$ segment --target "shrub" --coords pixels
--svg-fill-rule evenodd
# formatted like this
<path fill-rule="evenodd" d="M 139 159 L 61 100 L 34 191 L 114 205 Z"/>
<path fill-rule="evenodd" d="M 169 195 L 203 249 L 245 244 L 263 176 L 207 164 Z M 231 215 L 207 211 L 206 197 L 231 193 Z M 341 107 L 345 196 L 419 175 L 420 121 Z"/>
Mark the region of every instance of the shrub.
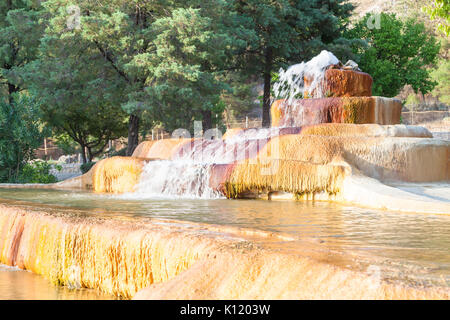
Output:
<path fill-rule="evenodd" d="M 57 182 L 57 178 L 53 174 L 49 173 L 53 166 L 49 163 L 45 161 L 37 161 L 31 162 L 24 165 L 19 174 L 17 181 L 19 183 L 44 183 L 44 184 Z M 61 170 L 61 166 L 56 165 L 55 168 L 59 171 Z"/>

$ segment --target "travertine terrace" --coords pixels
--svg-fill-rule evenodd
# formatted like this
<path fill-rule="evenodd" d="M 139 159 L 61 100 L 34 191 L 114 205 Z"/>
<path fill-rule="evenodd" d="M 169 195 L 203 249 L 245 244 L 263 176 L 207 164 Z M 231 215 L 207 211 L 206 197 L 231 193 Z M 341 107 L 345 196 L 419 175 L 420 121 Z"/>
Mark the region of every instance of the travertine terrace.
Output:
<path fill-rule="evenodd" d="M 450 179 L 450 142 L 434 138 L 426 128 L 399 124 L 402 104 L 396 99 L 370 96 L 372 81 L 370 76 L 360 71 L 346 70 L 334 66 L 326 71 L 322 86 L 330 92 L 330 97 L 311 99 L 277 100 L 272 105 L 272 129 L 235 129 L 227 131 L 220 140 L 185 139 L 171 139 L 142 142 L 131 158 L 113 158 L 103 160 L 84 176 L 54 186 L 88 188 L 98 192 L 134 192 L 144 167 L 148 177 L 152 161 L 184 161 L 203 163 L 208 174 L 200 178 L 200 183 L 229 198 L 253 198 L 337 201 L 384 209 L 439 213 L 450 213 L 449 203 L 424 196 L 410 196 L 403 190 L 393 187 L 397 183 L 447 183 Z M 361 192 L 370 196 L 355 196 Z"/>

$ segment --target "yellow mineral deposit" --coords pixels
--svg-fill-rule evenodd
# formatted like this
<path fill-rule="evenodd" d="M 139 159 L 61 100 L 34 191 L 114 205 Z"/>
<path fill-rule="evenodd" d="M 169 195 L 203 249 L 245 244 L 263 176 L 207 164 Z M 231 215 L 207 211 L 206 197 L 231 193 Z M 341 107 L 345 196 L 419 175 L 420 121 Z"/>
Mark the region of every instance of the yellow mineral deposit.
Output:
<path fill-rule="evenodd" d="M 155 284 L 137 293 L 134 299 L 287 299 L 425 299 L 449 299 L 449 292 L 445 289 L 417 289 L 405 286 L 397 286 L 379 282 L 377 278 L 360 273 L 347 270 L 298 255 L 278 253 L 260 249 L 241 249 L 237 246 L 227 248 L 209 255 L 200 260 L 185 272 L 167 282 Z M 180 290 L 181 286 L 186 290 Z"/>
<path fill-rule="evenodd" d="M 139 158 L 125 157 L 114 157 L 102 160 L 95 165 L 91 170 L 92 181 L 93 191 L 98 192 L 119 193 L 132 192 L 135 186 L 138 182 L 142 171 L 144 160 Z"/>
<path fill-rule="evenodd" d="M 137 291 L 154 283 L 163 282 L 174 277 L 191 266 L 211 243 L 206 239 L 200 239 L 188 234 L 174 232 L 149 224 L 132 223 L 118 220 L 64 215 L 54 216 L 45 212 L 27 211 L 22 209 L 0 205 L 0 262 L 12 266 L 16 266 L 44 276 L 55 284 L 77 287 L 97 288 L 105 292 L 130 299 Z"/>
<path fill-rule="evenodd" d="M 383 125 L 391 125 L 398 124 L 400 120 L 402 105 L 400 101 L 392 98 L 376 97 L 335 97 L 331 98 L 303 99 L 295 99 L 289 102 L 286 100 L 277 100 L 272 104 L 271 111 L 272 127 L 294 127 L 324 123 L 380 124 Z"/>
<path fill-rule="evenodd" d="M 326 123 L 328 124 L 313 125 L 304 127 L 301 134 L 308 135 L 331 136 L 353 136 L 376 137 L 405 137 L 428 138 L 432 138 L 433 136 L 429 130 L 423 127 L 417 126 L 395 125 L 362 124 L 357 126 L 350 124 L 342 124 Z"/>
<path fill-rule="evenodd" d="M 337 165 L 321 165 L 304 163 L 299 161 L 287 160 L 274 160 L 254 163 L 250 160 L 246 160 L 238 164 L 233 171 L 229 179 L 225 182 L 226 196 L 230 198 L 239 198 L 241 194 L 247 195 L 251 193 L 289 192 L 299 197 L 305 194 L 312 194 L 324 192 L 332 195 L 338 193 L 345 175 L 345 167 Z"/>
<path fill-rule="evenodd" d="M 100 218 L 86 215 L 50 213 L 0 204 L 0 263 L 15 266 L 42 275 L 56 284 L 74 287 L 96 288 L 104 292 L 126 298 L 147 299 L 449 299 L 450 295 L 448 288 L 415 288 L 407 286 L 388 284 L 369 274 L 341 268 L 332 264 L 320 262 L 320 257 L 307 257 L 301 254 L 253 246 L 246 238 L 245 230 L 216 227 L 212 230 L 215 236 L 206 237 L 208 227 L 203 225 L 181 225 L 154 223 L 148 220 L 133 221 L 116 218 Z M 216 236 L 222 232 L 233 232 L 234 238 Z M 265 235 L 252 233 L 252 238 Z"/>

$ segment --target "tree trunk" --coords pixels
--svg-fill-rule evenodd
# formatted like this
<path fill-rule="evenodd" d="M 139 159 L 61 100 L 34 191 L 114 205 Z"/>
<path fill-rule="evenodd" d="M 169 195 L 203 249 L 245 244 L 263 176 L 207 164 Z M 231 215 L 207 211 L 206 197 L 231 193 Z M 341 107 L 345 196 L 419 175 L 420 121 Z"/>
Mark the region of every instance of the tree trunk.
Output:
<path fill-rule="evenodd" d="M 271 87 L 271 81 L 272 61 L 273 57 L 272 48 L 266 48 L 265 59 L 264 84 L 263 107 L 263 112 L 262 127 L 270 127 L 271 125 L 270 115 L 271 99 L 271 93 L 270 95 Z"/>
<path fill-rule="evenodd" d="M 91 148 L 90 147 L 86 147 L 87 151 L 87 160 L 88 158 L 89 162 L 92 162 L 94 157 L 94 155 Z"/>
<path fill-rule="evenodd" d="M 136 148 L 138 144 L 139 140 L 139 126 L 140 120 L 138 116 L 133 114 L 131 114 L 129 119 L 128 140 L 127 152 L 127 156 L 131 156 Z"/>
<path fill-rule="evenodd" d="M 81 153 L 83 164 L 86 164 L 87 163 L 86 150 L 85 146 L 82 144 L 80 144 L 81 148 Z"/>
<path fill-rule="evenodd" d="M 205 110 L 203 111 L 202 112 L 202 120 L 203 132 L 205 132 L 210 129 L 212 128 L 212 115 L 211 110 Z"/>
<path fill-rule="evenodd" d="M 13 94 L 18 91 L 18 88 L 14 85 L 10 83 L 8 83 L 8 95 L 9 103 L 12 104 L 13 102 Z"/>

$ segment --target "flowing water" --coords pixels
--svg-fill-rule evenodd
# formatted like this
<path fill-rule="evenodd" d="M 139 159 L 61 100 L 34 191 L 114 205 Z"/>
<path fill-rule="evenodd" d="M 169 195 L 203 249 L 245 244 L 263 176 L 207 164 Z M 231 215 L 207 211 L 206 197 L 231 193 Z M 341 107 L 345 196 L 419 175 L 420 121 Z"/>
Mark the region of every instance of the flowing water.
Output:
<path fill-rule="evenodd" d="M 104 217 L 124 217 L 128 219 L 140 219 L 144 217 L 175 221 L 199 223 L 218 226 L 219 234 L 222 226 L 266 231 L 292 238 L 294 241 L 281 241 L 275 244 L 281 249 L 301 251 L 305 244 L 319 244 L 315 250 L 326 251 L 327 261 L 348 268 L 370 273 L 377 271 L 385 281 L 423 287 L 436 286 L 450 288 L 450 216 L 441 216 L 380 211 L 340 205 L 324 202 L 308 202 L 210 199 L 168 199 L 162 195 L 144 198 L 131 194 L 117 196 L 69 191 L 13 189 L 0 189 L 0 201 L 25 207 L 40 208 L 62 212 L 74 210 Z M 102 299 L 106 296 L 96 295 L 92 290 L 76 291 L 45 285 L 44 279 L 26 272 L 2 267 L 0 271 L 0 298 L 27 299 L 39 298 L 86 299 L 95 297 Z M 262 246 L 266 245 L 264 240 L 260 240 Z"/>
<path fill-rule="evenodd" d="M 320 86 L 324 78 L 325 71 L 328 66 L 338 64 L 339 61 L 333 53 L 324 50 L 319 54 L 308 62 L 304 62 L 290 66 L 286 71 L 280 68 L 279 75 L 279 80 L 274 85 L 274 89 L 275 95 L 281 99 L 287 99 L 288 103 L 292 103 L 294 99 L 300 95 L 304 95 L 306 88 L 314 98 L 323 98 L 324 96 Z M 310 83 L 307 87 L 305 83 L 305 78 L 310 79 Z"/>
<path fill-rule="evenodd" d="M 211 167 L 215 165 L 226 165 L 242 160 L 256 157 L 272 137 L 300 132 L 301 128 L 264 128 L 244 130 L 227 139 L 197 140 L 182 145 L 174 154 L 170 160 L 151 161 L 145 164 L 142 174 L 133 194 L 127 196 L 139 199 L 144 198 L 164 197 L 169 198 L 200 198 L 207 199 L 220 198 L 224 196 L 210 187 Z"/>

